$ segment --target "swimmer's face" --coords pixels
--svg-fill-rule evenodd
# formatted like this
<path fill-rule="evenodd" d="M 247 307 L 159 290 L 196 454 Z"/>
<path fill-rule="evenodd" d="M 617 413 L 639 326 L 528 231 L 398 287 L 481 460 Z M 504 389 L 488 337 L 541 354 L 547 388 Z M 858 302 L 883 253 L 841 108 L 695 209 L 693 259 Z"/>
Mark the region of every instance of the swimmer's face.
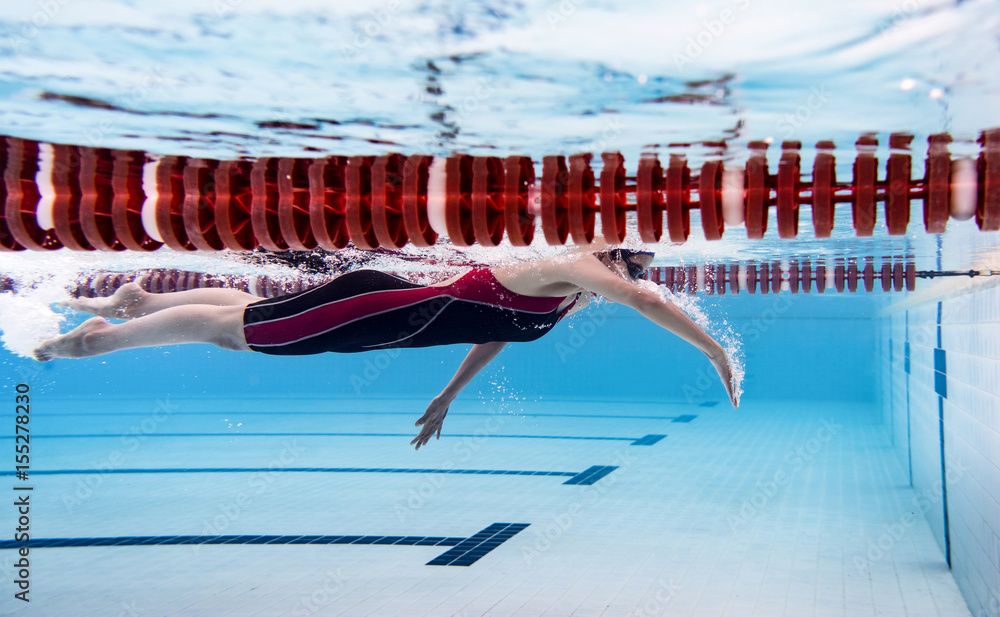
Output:
<path fill-rule="evenodd" d="M 612 268 L 625 278 L 632 280 L 636 280 L 642 277 L 652 262 L 654 257 L 652 254 L 642 253 L 635 253 L 622 258 L 613 259 L 611 263 Z"/>

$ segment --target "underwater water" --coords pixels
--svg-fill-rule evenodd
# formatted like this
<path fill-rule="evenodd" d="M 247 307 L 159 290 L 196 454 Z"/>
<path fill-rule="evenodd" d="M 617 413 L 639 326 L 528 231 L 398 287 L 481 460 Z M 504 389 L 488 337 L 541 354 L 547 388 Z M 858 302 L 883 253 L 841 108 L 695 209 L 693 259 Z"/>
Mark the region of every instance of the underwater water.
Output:
<path fill-rule="evenodd" d="M 728 227 L 721 241 L 704 240 L 697 211 L 687 243 L 658 242 L 654 266 L 704 268 L 706 264 L 782 263 L 781 292 L 688 293 L 642 282 L 679 306 L 724 343 L 737 366 L 742 405 L 733 410 L 704 355 L 624 306 L 599 300 L 536 342 L 510 345 L 453 402 L 440 439 L 413 451 L 414 424 L 468 352 L 464 346 L 279 358 L 196 345 L 129 350 L 90 359 L 37 362 L 29 356 L 38 343 L 85 318 L 58 303 L 90 287 L 100 294 L 115 275 L 165 271 L 213 275 L 263 294 L 271 283 L 310 284 L 361 266 L 388 270 L 424 283 L 444 279 L 472 264 L 494 265 L 561 254 L 538 234 L 530 247 L 434 246 L 373 253 L 352 248 L 316 256 L 310 267 L 233 252 L 0 252 L 0 364 L 5 402 L 0 408 L 0 486 L 11 505 L 0 506 L 0 615 L 762 615 L 1000 615 L 1000 288 L 987 273 L 997 270 L 998 232 L 979 232 L 975 220 L 949 220 L 946 234 L 926 234 L 916 201 L 906 235 L 888 235 L 881 212 L 872 238 L 855 235 L 850 207 L 838 208 L 832 238 L 818 238 L 805 221 L 796 239 L 779 239 L 773 213 L 764 239 L 749 240 L 744 226 Z M 802 170 L 811 170 L 818 140 L 833 140 L 839 178 L 850 178 L 859 135 L 876 135 L 878 161 L 888 159 L 890 133 L 913 134 L 913 177 L 922 177 L 928 135 L 949 133 L 953 157 L 978 157 L 980 131 L 1000 126 L 1000 12 L 996 2 L 847 2 L 822 7 L 753 0 L 619 4 L 594 0 L 501 2 L 387 1 L 364 6 L 315 0 L 144 3 L 124 0 L 55 0 L 12 4 L 0 10 L 0 134 L 45 142 L 219 159 L 407 154 L 527 155 L 537 163 L 548 156 L 621 151 L 632 174 L 642 154 L 745 164 L 753 141 L 802 141 Z M 977 270 L 984 276 L 918 278 L 913 291 L 791 292 L 787 265 L 804 261 L 907 262 L 920 273 Z M 30 427 L 30 472 L 18 478 L 16 469 L 19 426 Z M 30 421 L 19 421 L 18 395 L 30 399 Z M 21 534 L 49 542 L 19 553 Z"/>

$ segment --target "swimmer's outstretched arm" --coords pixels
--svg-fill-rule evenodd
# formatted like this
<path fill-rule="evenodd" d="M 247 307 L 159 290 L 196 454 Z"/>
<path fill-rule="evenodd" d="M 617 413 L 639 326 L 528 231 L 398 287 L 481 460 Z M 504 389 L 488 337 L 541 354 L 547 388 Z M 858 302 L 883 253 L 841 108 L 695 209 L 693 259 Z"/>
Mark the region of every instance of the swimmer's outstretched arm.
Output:
<path fill-rule="evenodd" d="M 613 301 L 621 303 L 636 310 L 646 318 L 683 339 L 704 353 L 718 373 L 733 406 L 738 408 L 739 402 L 735 394 L 731 368 L 725 351 L 720 344 L 672 303 L 664 301 L 659 295 L 642 288 L 614 274 L 595 257 L 589 256 L 567 266 L 565 275 L 568 281 Z"/>
<path fill-rule="evenodd" d="M 418 435 L 411 442 L 417 450 L 428 443 L 432 436 L 440 437 L 442 424 L 451 403 L 476 374 L 498 355 L 507 343 L 502 341 L 474 345 L 458 369 L 450 382 L 438 396 L 434 398 L 423 415 L 416 421 L 415 426 L 424 425 Z"/>

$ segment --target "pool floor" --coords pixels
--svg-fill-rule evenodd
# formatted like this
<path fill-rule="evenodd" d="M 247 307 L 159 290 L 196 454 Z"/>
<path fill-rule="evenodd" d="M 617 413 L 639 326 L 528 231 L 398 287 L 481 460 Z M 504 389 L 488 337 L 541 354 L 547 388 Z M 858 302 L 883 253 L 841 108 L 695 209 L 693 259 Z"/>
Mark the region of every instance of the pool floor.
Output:
<path fill-rule="evenodd" d="M 665 403 L 555 402 L 494 406 L 471 402 L 455 405 L 445 424 L 445 437 L 416 453 L 407 445 L 425 401 L 394 400 L 359 404 L 335 401 L 300 404 L 301 414 L 270 414 L 265 403 L 222 414 L 207 402 L 175 401 L 172 413 L 154 416 L 146 402 L 120 401 L 83 424 L 52 417 L 35 427 L 33 469 L 75 473 L 34 474 L 32 539 L 76 539 L 75 545 L 31 550 L 31 603 L 12 600 L 12 551 L 3 551 L 3 615 L 158 615 L 369 615 L 614 616 L 623 615 L 759 616 L 970 615 L 921 511 L 941 504 L 915 494 L 871 406 L 820 402 L 754 401 L 735 412 L 722 403 L 697 406 Z"/>

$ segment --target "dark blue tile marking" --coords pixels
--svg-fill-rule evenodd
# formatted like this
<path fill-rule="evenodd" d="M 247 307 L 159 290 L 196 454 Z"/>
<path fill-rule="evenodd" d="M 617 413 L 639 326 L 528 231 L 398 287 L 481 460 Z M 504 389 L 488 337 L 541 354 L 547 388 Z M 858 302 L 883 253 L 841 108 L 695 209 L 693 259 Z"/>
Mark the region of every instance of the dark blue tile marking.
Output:
<path fill-rule="evenodd" d="M 377 468 L 281 468 L 283 472 L 365 473 L 426 473 L 484 475 L 555 476 L 571 478 L 563 484 L 593 484 L 618 467 L 611 466 L 593 466 L 582 472 L 514 470 L 393 469 Z M 181 474 L 196 473 L 232 473 L 265 472 L 273 471 L 273 468 L 196 468 L 192 469 L 174 468 L 162 468 L 160 469 L 119 469 L 101 470 L 100 474 L 150 474 L 173 473 Z M 36 475 L 85 475 L 95 473 L 94 469 L 82 470 L 35 470 L 30 473 Z M 11 471 L 0 471 L 0 476 L 10 476 L 15 473 Z M 650 435 L 649 437 L 657 438 L 654 443 L 664 436 Z"/>
<path fill-rule="evenodd" d="M 280 416 L 284 418 L 293 416 L 361 415 L 365 416 L 412 415 L 414 411 L 310 411 L 306 412 L 292 411 L 240 411 L 227 411 L 231 414 L 238 414 L 242 416 Z M 517 413 L 511 417 L 531 417 L 544 418 L 548 417 L 619 420 L 624 419 L 670 420 L 673 416 L 653 415 L 576 414 L 536 413 Z M 46 413 L 46 417 L 65 417 L 126 416 L 145 417 L 149 412 L 88 412 L 84 413 L 78 412 L 58 412 Z M 218 416 L 219 410 L 212 409 L 207 411 L 174 411 L 171 415 L 180 416 Z M 461 412 L 461 416 L 498 416 L 503 414 L 485 412 Z M 717 405 L 717 401 L 700 405 L 708 407 Z"/>
<path fill-rule="evenodd" d="M 618 466 L 593 466 L 588 469 L 576 475 L 562 484 L 569 485 L 591 485 L 615 470 Z"/>
<path fill-rule="evenodd" d="M 413 434 L 407 433 L 392 434 L 388 433 L 338 433 L 316 432 L 219 432 L 215 433 L 155 433 L 142 435 L 144 439 L 160 438 L 223 437 L 229 438 L 240 437 L 402 437 L 412 438 Z M 451 434 L 446 436 L 456 438 L 466 437 L 478 439 L 489 438 L 514 439 L 546 439 L 600 441 L 634 441 L 634 437 L 582 436 L 522 435 Z M 123 435 L 104 433 L 102 434 L 71 434 L 51 435 L 31 434 L 36 439 L 94 439 L 107 438 L 120 439 Z M 14 439 L 14 435 L 0 436 L 0 439 Z"/>
<path fill-rule="evenodd" d="M 661 435 L 649 434 L 631 443 L 630 445 L 635 446 L 648 446 L 653 445 L 657 443 L 661 440 L 667 436 L 665 435 Z"/>
<path fill-rule="evenodd" d="M 910 344 L 908 340 L 904 344 L 904 369 L 907 374 L 910 374 Z M 907 330 L 907 337 L 908 335 L 908 328 Z"/>
<path fill-rule="evenodd" d="M 942 397 L 947 398 L 947 385 L 946 354 L 944 349 L 936 348 L 934 352 L 935 386 L 935 392 Z"/>
<path fill-rule="evenodd" d="M 192 545 L 196 544 L 217 545 L 229 544 L 238 545 L 293 545 L 312 544 L 335 545 L 381 545 L 386 544 L 454 546 L 467 539 L 463 538 L 409 536 L 309 536 L 240 535 L 236 536 L 148 536 L 93 538 L 33 539 L 26 542 L 11 540 L 0 541 L 0 549 L 16 549 L 25 546 L 29 548 L 49 548 L 115 546 Z"/>
<path fill-rule="evenodd" d="M 697 415 L 691 415 L 687 414 L 685 415 L 681 415 L 674 418 L 671 422 L 680 423 L 688 423 L 697 418 Z"/>
<path fill-rule="evenodd" d="M 709 402 L 704 402 L 699 405 L 701 407 L 713 407 L 717 405 L 718 405 L 718 401 L 707 401 Z"/>
<path fill-rule="evenodd" d="M 425 565 L 446 566 L 469 566 L 527 527 L 529 524 L 501 523 L 496 523 L 483 530 L 458 544 L 438 557 L 430 561 Z"/>
<path fill-rule="evenodd" d="M 114 546 L 215 545 L 381 545 L 408 546 L 448 546 L 453 547 L 426 565 L 469 566 L 513 536 L 528 526 L 528 524 L 496 523 L 468 538 L 413 536 L 340 536 L 332 535 L 284 536 L 262 535 L 206 536 L 136 536 L 128 537 L 33 539 L 25 541 L 5 540 L 0 541 L 0 550 L 26 547 L 30 549 L 51 548 Z"/>
<path fill-rule="evenodd" d="M 284 472 L 363 473 L 399 473 L 403 474 L 426 473 L 492 475 L 525 475 L 548 476 L 575 476 L 578 472 L 550 471 L 497 470 L 410 469 L 367 468 L 279 468 Z M 274 471 L 274 468 L 140 468 L 138 469 L 104 469 L 100 470 L 90 469 L 66 470 L 32 470 L 32 475 L 76 475 L 97 473 L 104 474 L 148 474 L 171 473 L 237 473 Z M 0 476 L 12 476 L 16 472 L 10 471 L 0 471 Z"/>
<path fill-rule="evenodd" d="M 937 302 L 937 347 L 934 352 L 935 374 L 935 391 L 939 394 L 938 405 L 940 454 L 944 537 L 946 563 L 950 570 L 952 566 L 950 538 L 949 505 L 948 501 L 946 463 L 945 434 L 944 401 L 947 396 L 947 376 L 945 351 L 942 347 L 942 302 Z"/>

